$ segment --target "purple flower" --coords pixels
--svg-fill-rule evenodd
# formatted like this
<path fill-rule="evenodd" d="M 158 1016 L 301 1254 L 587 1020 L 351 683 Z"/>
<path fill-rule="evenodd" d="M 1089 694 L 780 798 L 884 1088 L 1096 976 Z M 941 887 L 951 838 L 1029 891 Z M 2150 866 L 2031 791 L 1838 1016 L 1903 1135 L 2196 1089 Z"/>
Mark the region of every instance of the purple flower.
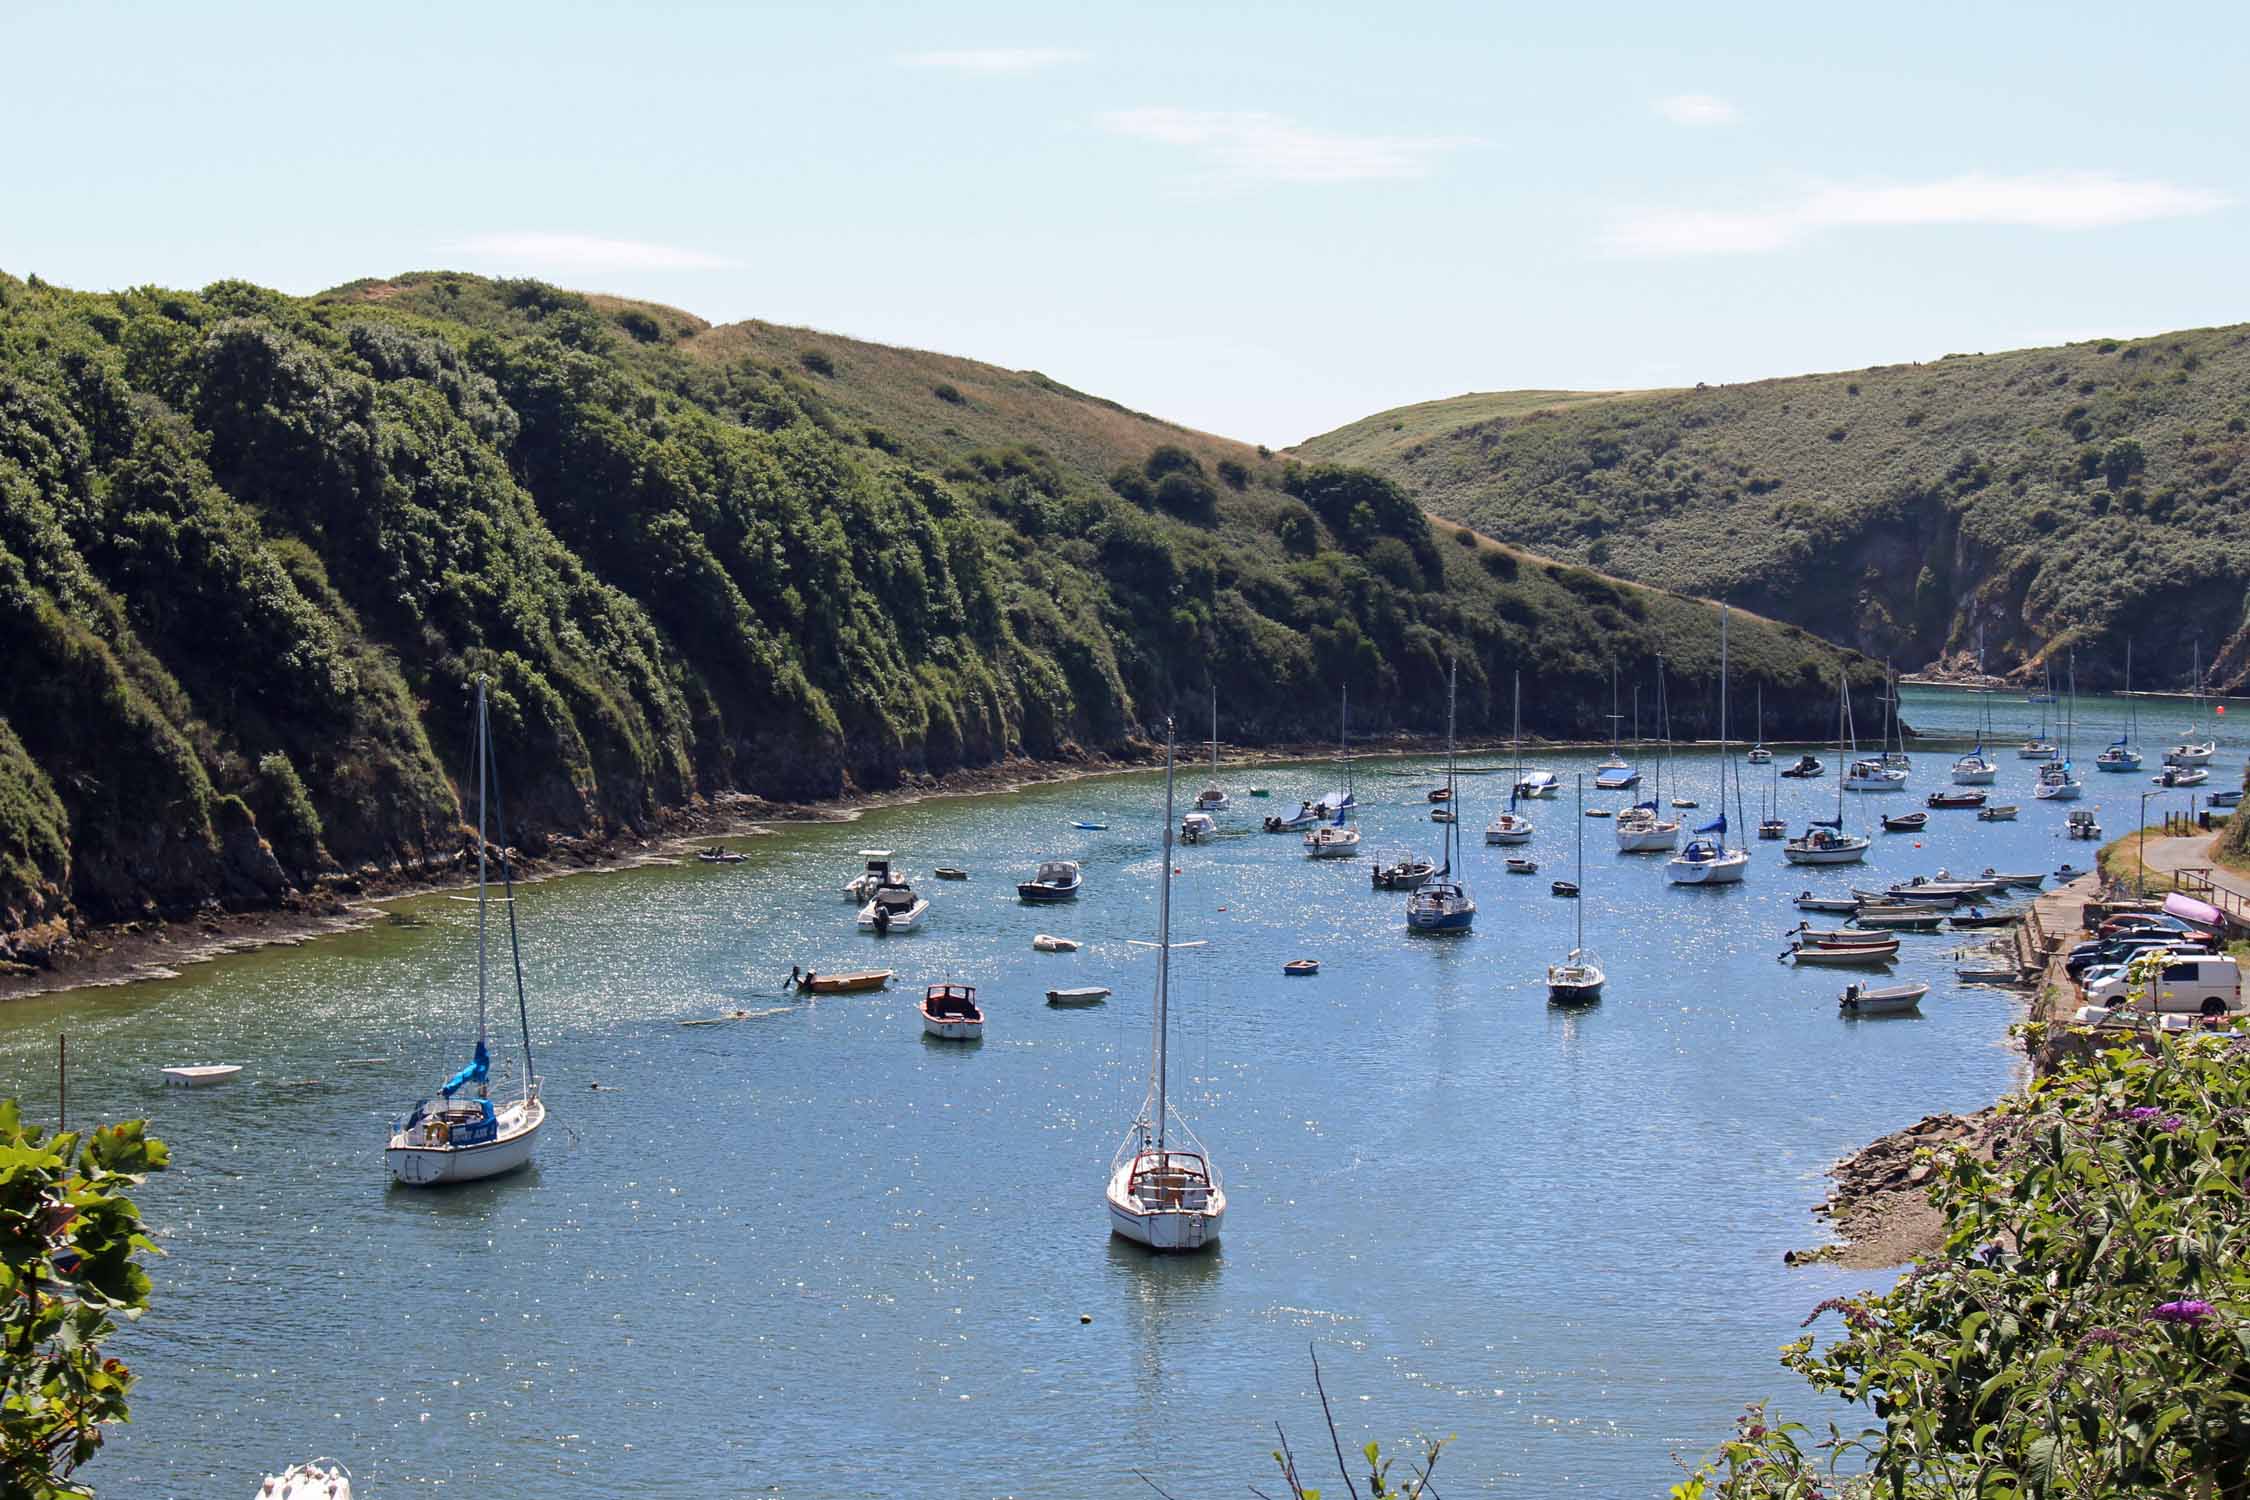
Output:
<path fill-rule="evenodd" d="M 2174 1133 L 2182 1129 L 2185 1122 L 2180 1116 L 2168 1116 L 2157 1122 L 2157 1128 L 2161 1131 L 2168 1133 Z"/>
<path fill-rule="evenodd" d="M 2161 1304 L 2151 1315 L 2152 1319 L 2196 1326 L 2208 1320 L 2214 1313 L 2214 1309 L 2210 1303 L 2200 1300 L 2184 1299 Z"/>
<path fill-rule="evenodd" d="M 2147 1106 L 2140 1106 L 2128 1111 L 2127 1118 L 2138 1121 L 2157 1117 L 2161 1112 L 2158 1108 Z"/>

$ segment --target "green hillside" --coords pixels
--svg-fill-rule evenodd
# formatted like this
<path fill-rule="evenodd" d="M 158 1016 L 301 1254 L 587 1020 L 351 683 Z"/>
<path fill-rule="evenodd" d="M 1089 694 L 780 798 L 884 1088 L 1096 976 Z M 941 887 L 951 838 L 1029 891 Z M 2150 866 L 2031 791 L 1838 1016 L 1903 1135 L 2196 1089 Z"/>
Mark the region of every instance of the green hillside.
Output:
<path fill-rule="evenodd" d="M 1981 627 L 1993 667 L 2031 670 L 2075 647 L 2083 686 L 2109 686 L 2122 675 L 2127 638 L 2136 642 L 2141 686 L 2185 682 L 2195 636 L 2227 685 L 2250 681 L 2250 637 L 2244 633 L 2250 538 L 2243 529 L 2250 435 L 2250 326 L 2235 326 L 1719 387 L 1635 394 L 1509 393 L 1399 408 L 1303 443 L 1296 457 L 1363 464 L 1397 481 L 1432 511 L 1521 545 L 1665 587 L 1725 598 L 1909 666 L 1971 655 Z"/>
<path fill-rule="evenodd" d="M 1461 652 L 1464 729 L 1503 728 L 1510 671 L 1526 673 L 1526 727 L 1554 735 L 1596 731 L 1613 658 L 1633 682 L 1670 654 L 1683 733 L 1710 723 L 1716 623 L 1709 606 L 1526 558 L 1430 523 L 1393 485 L 1362 472 L 1289 463 L 1138 415 L 1038 376 L 759 324 L 716 329 L 675 310 L 441 273 L 363 283 L 300 300 L 244 284 L 90 295 L 0 276 L 0 776 L 0 950 L 36 958 L 73 924 L 277 901 L 335 866 L 416 865 L 458 850 L 471 680 L 490 674 L 512 841 L 645 827 L 664 810 L 732 790 L 811 798 L 1013 757 L 1136 751 L 1175 707 L 1198 729 L 1215 683 L 1227 738 L 1257 744 L 1326 739 L 1345 682 L 1360 731 L 1439 728 L 1446 657 Z M 1738 694 L 1763 685 L 1775 727 L 1819 730 L 1833 657 L 1804 633 L 1745 618 L 1735 634 Z"/>

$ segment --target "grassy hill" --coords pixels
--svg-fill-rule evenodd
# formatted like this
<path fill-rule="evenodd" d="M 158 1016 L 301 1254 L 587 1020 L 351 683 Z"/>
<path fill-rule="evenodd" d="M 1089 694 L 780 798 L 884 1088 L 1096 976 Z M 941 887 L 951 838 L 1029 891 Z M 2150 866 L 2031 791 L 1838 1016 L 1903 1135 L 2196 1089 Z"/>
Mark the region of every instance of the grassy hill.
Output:
<path fill-rule="evenodd" d="M 2245 496 L 2250 467 L 2250 326 L 2235 326 L 1708 388 L 1640 393 L 1505 393 L 1399 408 L 1310 440 L 1291 451 L 1306 460 L 1360 463 L 1394 479 L 1434 512 L 1525 546 L 1662 586 L 1729 599 L 1909 666 L 1972 654 L 1981 628 L 1994 667 L 2032 671 L 2076 648 L 2082 684 L 2106 687 L 2122 675 L 2125 640 L 2136 642 L 2141 686 L 2185 681 L 2193 638 L 2231 686 L 2250 680 L 2244 606 L 2250 575 Z"/>
<path fill-rule="evenodd" d="M 1214 685 L 1225 737 L 1247 743 L 1325 741 L 1347 682 L 1358 732 L 1440 729 L 1447 658 L 1460 654 L 1464 731 L 1504 729 L 1510 673 L 1524 673 L 1527 730 L 1580 736 L 1600 730 L 1613 661 L 1632 683 L 1668 654 L 1683 734 L 1714 718 L 1715 616 L 1707 604 L 1526 557 L 1430 521 L 1395 485 L 1359 470 L 1293 463 L 1125 410 L 1037 375 L 755 323 L 717 329 L 679 311 L 519 282 L 430 273 L 354 284 L 305 300 L 240 283 L 91 295 L 0 275 L 0 723 L 0 956 L 39 956 L 81 922 L 274 902 L 338 865 L 421 863 L 459 848 L 471 682 L 490 677 L 514 842 L 642 828 L 664 810 L 730 791 L 813 797 L 1017 757 L 1141 751 L 1174 709 L 1199 730 Z M 1824 726 L 1835 654 L 1799 630 L 1745 618 L 1735 634 L 1737 694 L 1764 687 L 1774 730 Z"/>

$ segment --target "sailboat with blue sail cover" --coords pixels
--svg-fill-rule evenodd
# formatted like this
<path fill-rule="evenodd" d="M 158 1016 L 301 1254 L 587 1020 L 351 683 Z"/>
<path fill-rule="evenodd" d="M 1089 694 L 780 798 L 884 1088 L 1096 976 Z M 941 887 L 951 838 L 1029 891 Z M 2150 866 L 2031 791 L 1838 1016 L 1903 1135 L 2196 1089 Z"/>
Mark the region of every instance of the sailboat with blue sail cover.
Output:
<path fill-rule="evenodd" d="M 1837 805 L 1835 815 L 1831 820 L 1810 820 L 1805 834 L 1784 843 L 1784 858 L 1794 865 L 1826 865 L 1862 862 L 1872 845 L 1871 837 L 1847 835 L 1843 830 L 1845 781 L 1841 777 L 1837 784 Z M 1838 750 L 1841 757 L 1848 742 L 1856 750 L 1849 714 L 1848 672 L 1839 662 Z"/>
<path fill-rule="evenodd" d="M 1687 885 L 1714 885 L 1738 883 L 1743 879 L 1749 859 L 1748 850 L 1729 847 L 1726 840 L 1728 822 L 1726 814 L 1727 773 L 1731 755 L 1727 732 L 1728 608 L 1721 606 L 1720 740 L 1719 755 L 1720 778 L 1719 813 L 1712 821 L 1697 828 L 1687 845 L 1667 862 L 1667 877 L 1672 883 Z"/>
<path fill-rule="evenodd" d="M 2129 639 L 2128 646 L 2124 693 L 2127 712 L 2127 725 L 2119 737 L 2096 756 L 2095 765 L 2098 772 L 2111 773 L 2126 773 L 2137 771 L 2143 765 L 2143 755 L 2132 745 L 2137 729 L 2137 715 L 2132 694 L 2132 671 L 2133 647 Z"/>
<path fill-rule="evenodd" d="M 444 1083 L 436 1097 L 421 1101 L 391 1128 L 385 1162 L 394 1179 L 407 1186 L 427 1186 L 492 1177 L 522 1167 L 530 1161 L 536 1136 L 547 1116 L 537 1075 L 533 1073 L 521 954 L 496 768 L 490 741 L 486 677 L 477 677 L 476 744 L 478 792 L 478 846 L 477 1037 L 471 1061 Z M 488 1029 L 488 849 L 497 854 L 501 870 L 523 1050 L 520 1096 L 496 1105 L 490 1096 L 492 1063 Z M 493 851 L 486 834 L 493 822 L 503 831 L 503 846 Z M 488 792 L 493 816 L 488 823 Z"/>
<path fill-rule="evenodd" d="M 1462 859 L 1457 818 L 1443 825 L 1445 830 L 1444 861 L 1440 869 L 1412 893 L 1407 904 L 1406 919 L 1409 932 L 1452 932 L 1468 930 L 1473 923 L 1477 905 L 1455 870 Z M 1457 659 L 1449 676 L 1447 785 L 1450 798 L 1457 795 L 1454 761 L 1455 690 L 1457 679 Z"/>
<path fill-rule="evenodd" d="M 1996 781 L 1997 765 L 1985 752 L 1985 742 L 1991 732 L 1989 707 L 1990 691 L 1984 684 L 1985 670 L 1982 632 L 1980 626 L 1977 667 L 1980 719 L 1978 740 L 1971 752 L 1958 758 L 1953 764 L 1951 778 L 1954 784 L 1966 786 L 1991 785 Z"/>

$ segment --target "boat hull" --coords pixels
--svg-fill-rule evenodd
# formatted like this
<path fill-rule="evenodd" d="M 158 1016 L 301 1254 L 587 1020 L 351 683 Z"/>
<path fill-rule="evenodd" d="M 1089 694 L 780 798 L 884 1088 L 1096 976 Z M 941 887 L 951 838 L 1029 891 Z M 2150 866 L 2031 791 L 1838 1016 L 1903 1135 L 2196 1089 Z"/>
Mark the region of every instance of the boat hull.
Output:
<path fill-rule="evenodd" d="M 1661 852 L 1673 852 L 1678 848 L 1679 825 L 1672 824 L 1653 828 L 1621 825 L 1614 829 L 1618 851 L 1622 853 Z"/>
<path fill-rule="evenodd" d="M 1785 845 L 1783 851 L 1786 860 L 1792 864 L 1807 865 L 1837 865 L 1863 862 L 1869 846 L 1861 842 L 1847 847 L 1817 848 L 1804 848 Z"/>
<path fill-rule="evenodd" d="M 1998 768 L 1988 764 L 1978 768 L 1966 768 L 1956 767 L 1952 773 L 1953 784 L 1965 786 L 1982 786 L 1994 784 Z"/>
<path fill-rule="evenodd" d="M 857 919 L 858 926 L 862 929 L 878 933 L 897 933 L 913 930 L 927 913 L 930 904 L 927 898 L 918 898 L 915 903 L 904 911 L 891 914 L 886 921 L 878 921 L 872 903 L 861 911 Z"/>
<path fill-rule="evenodd" d="M 1900 946 L 1895 942 L 1879 945 L 1857 944 L 1833 947 L 1800 945 L 1792 949 L 1793 959 L 1800 964 L 1828 966 L 1852 966 L 1882 964 L 1895 959 Z"/>
<path fill-rule="evenodd" d="M 406 1145 L 403 1133 L 394 1135 L 386 1152 L 386 1164 L 395 1181 L 418 1188 L 484 1179 L 519 1170 L 531 1161 L 536 1137 L 545 1120 L 544 1102 L 536 1098 L 498 1110 L 501 1129 L 492 1141 L 463 1147 Z"/>
<path fill-rule="evenodd" d="M 1466 931 L 1472 927 L 1476 911 L 1472 907 L 1466 910 L 1455 910 L 1438 913 L 1407 912 L 1407 925 L 1410 931 L 1422 933 L 1441 933 Z"/>
<path fill-rule="evenodd" d="M 1048 885 L 1035 882 L 1019 883 L 1017 888 L 1019 900 L 1032 904 L 1051 904 L 1075 900 L 1081 888 L 1077 885 L 1063 886 Z"/>
<path fill-rule="evenodd" d="M 983 1033 L 983 1021 L 952 1017 L 935 1017 L 924 1011 L 922 1017 L 924 1035 L 935 1039 L 955 1041 L 968 1041 L 981 1040 Z"/>
<path fill-rule="evenodd" d="M 1673 884 L 1706 886 L 1739 883 L 1743 880 L 1749 862 L 1746 855 L 1731 853 L 1713 860 L 1690 861 L 1676 858 L 1667 865 L 1668 877 Z"/>
<path fill-rule="evenodd" d="M 1217 1245 L 1226 1207 L 1224 1189 L 1212 1188 L 1205 1209 L 1146 1209 L 1127 1193 L 1124 1178 L 1131 1168 L 1125 1167 L 1112 1179 L 1105 1197 L 1112 1234 L 1160 1253 L 1191 1253 Z"/>

